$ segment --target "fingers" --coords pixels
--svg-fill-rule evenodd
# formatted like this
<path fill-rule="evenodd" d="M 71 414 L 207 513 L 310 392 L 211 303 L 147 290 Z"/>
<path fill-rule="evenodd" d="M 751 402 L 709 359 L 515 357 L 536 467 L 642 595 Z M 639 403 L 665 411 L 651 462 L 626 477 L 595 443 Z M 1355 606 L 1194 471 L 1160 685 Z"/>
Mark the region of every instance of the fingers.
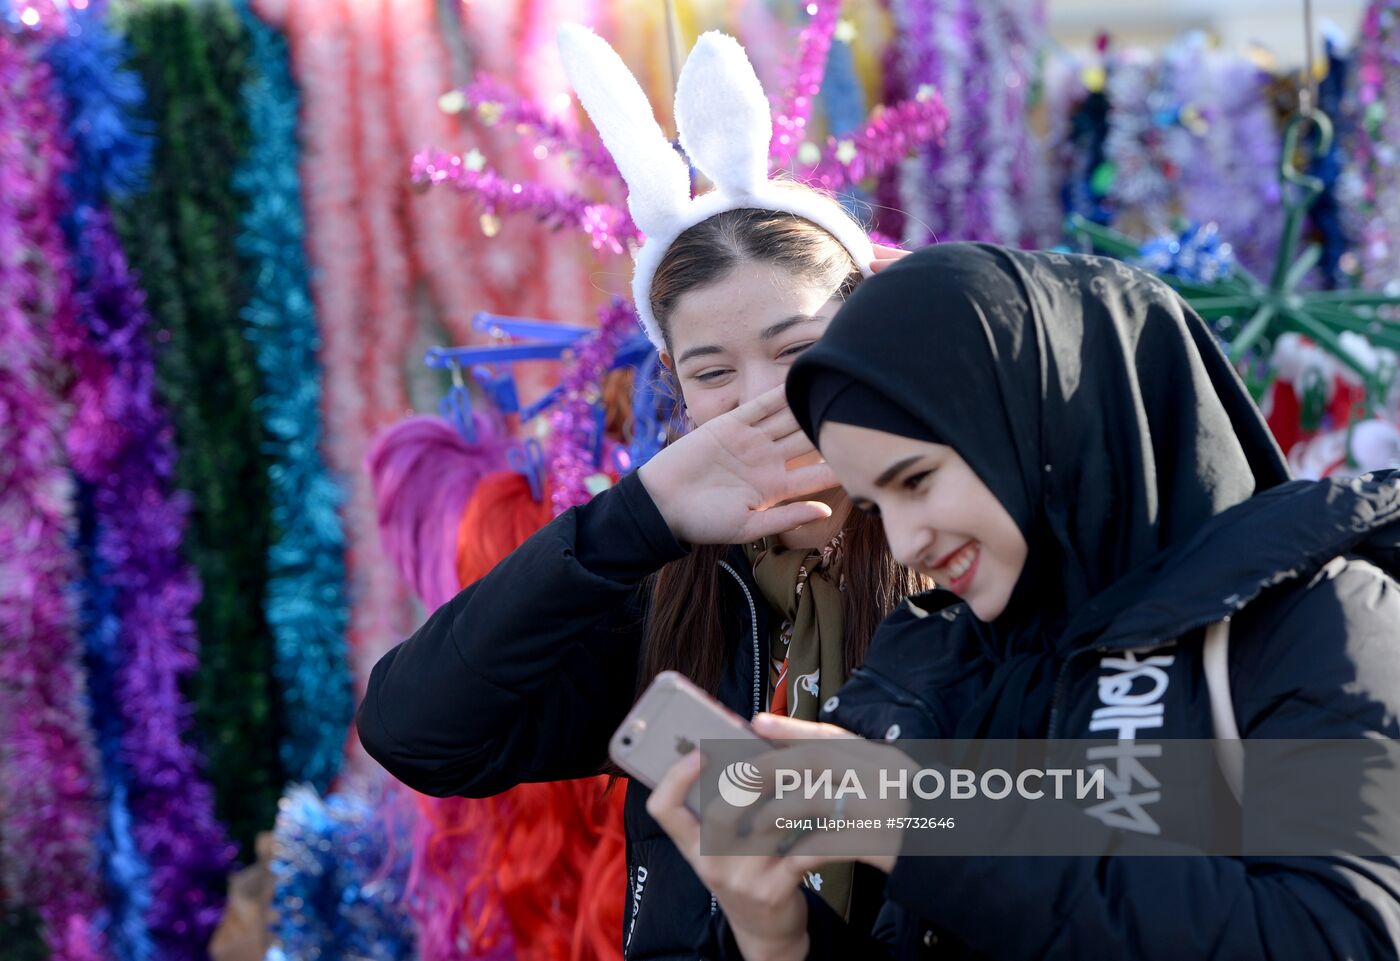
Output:
<path fill-rule="evenodd" d="M 810 495 L 841 486 L 829 464 L 822 462 L 801 467 L 787 472 L 787 486 L 783 500 Z"/>
<path fill-rule="evenodd" d="M 911 252 L 898 248 L 878 244 L 874 246 L 875 258 L 870 265 L 872 273 L 878 273 L 909 254 Z"/>
<path fill-rule="evenodd" d="M 700 823 L 685 806 L 686 797 L 698 778 L 704 762 L 703 755 L 696 749 L 674 764 L 653 791 L 646 804 L 647 811 L 671 837 L 688 860 L 699 856 Z"/>
<path fill-rule="evenodd" d="M 906 250 L 900 247 L 881 244 L 871 244 L 875 255 L 875 260 L 896 260 L 908 255 L 911 251 Z"/>
<path fill-rule="evenodd" d="M 765 418 L 754 426 L 765 433 L 771 440 L 778 440 L 795 433 L 801 433 L 801 429 L 793 413 L 786 405 L 779 410 Z"/>
<path fill-rule="evenodd" d="M 764 712 L 755 716 L 752 725 L 755 732 L 766 739 L 775 740 L 823 739 L 858 739 L 858 735 L 832 724 L 807 721 Z"/>
<path fill-rule="evenodd" d="M 807 436 L 803 433 L 798 431 L 776 441 L 777 452 L 785 462 L 791 461 L 799 457 L 814 453 L 816 449 Z"/>
<path fill-rule="evenodd" d="M 751 426 L 757 426 L 768 417 L 786 408 L 787 404 L 785 386 L 781 384 L 737 408 L 733 413 Z"/>
<path fill-rule="evenodd" d="M 828 519 L 832 513 L 831 508 L 825 504 L 813 501 L 804 501 L 795 503 L 782 505 L 751 513 L 743 532 L 743 541 L 755 540 L 792 530 L 804 525 Z"/>

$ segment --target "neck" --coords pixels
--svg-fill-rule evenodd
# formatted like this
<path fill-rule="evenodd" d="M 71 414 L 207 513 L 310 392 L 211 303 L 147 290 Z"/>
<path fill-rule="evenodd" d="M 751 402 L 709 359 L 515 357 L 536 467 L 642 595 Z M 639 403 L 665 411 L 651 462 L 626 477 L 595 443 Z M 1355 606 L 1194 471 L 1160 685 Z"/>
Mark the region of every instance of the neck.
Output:
<path fill-rule="evenodd" d="M 778 541 L 784 548 L 808 550 L 824 547 L 836 534 L 845 523 L 851 507 L 843 489 L 835 488 L 806 499 L 827 504 L 832 508 L 832 515 L 822 522 L 804 525 L 799 529 L 778 534 Z"/>

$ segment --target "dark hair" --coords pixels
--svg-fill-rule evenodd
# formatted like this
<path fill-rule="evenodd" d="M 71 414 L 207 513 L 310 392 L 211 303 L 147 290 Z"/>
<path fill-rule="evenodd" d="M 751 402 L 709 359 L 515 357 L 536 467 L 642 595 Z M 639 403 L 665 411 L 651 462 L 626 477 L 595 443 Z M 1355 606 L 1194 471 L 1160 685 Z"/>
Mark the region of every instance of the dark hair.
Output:
<path fill-rule="evenodd" d="M 816 285 L 831 286 L 843 300 L 863 276 L 849 252 L 827 231 L 808 220 L 787 213 L 756 209 L 739 209 L 718 214 L 683 232 L 667 251 L 655 273 L 651 295 L 652 308 L 668 345 L 670 316 L 682 294 L 722 281 L 739 264 L 752 261 L 772 264 Z M 638 694 L 663 670 L 678 670 L 710 693 L 716 693 L 722 675 L 725 642 L 720 600 L 720 563 L 732 548 L 728 545 L 695 545 L 686 557 L 668 565 L 652 577 L 651 598 L 640 670 Z M 846 558 L 842 599 L 845 663 L 847 674 L 863 660 L 876 627 L 903 597 L 927 588 L 926 580 L 894 562 L 879 519 L 852 509 L 844 523 Z M 809 190 L 796 184 L 791 189 Z"/>

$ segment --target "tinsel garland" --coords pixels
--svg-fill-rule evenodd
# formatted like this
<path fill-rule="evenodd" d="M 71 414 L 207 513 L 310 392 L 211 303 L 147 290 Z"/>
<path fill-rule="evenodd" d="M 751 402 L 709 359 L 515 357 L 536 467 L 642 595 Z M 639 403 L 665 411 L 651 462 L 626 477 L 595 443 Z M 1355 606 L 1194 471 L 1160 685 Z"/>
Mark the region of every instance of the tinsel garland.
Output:
<path fill-rule="evenodd" d="M 1177 165 L 1166 162 L 1163 153 L 1164 130 L 1176 123 L 1177 110 L 1168 107 L 1169 94 L 1159 88 L 1159 63 L 1149 52 L 1136 48 L 1123 51 L 1111 59 L 1107 73 L 1107 95 L 1111 106 L 1110 123 L 1105 145 L 1106 159 L 1113 169 L 1109 200 L 1120 229 L 1133 233 L 1161 234 L 1171 228 L 1172 202 L 1176 194 L 1175 182 L 1182 172 Z"/>
<path fill-rule="evenodd" d="M 417 958 L 414 931 L 403 894 L 408 848 L 403 838 L 402 815 L 384 811 L 361 795 L 340 792 L 325 799 L 306 786 L 297 786 L 286 795 L 276 821 L 273 873 L 277 883 L 273 899 L 275 944 L 266 961 L 312 961 L 335 958 L 353 958 L 359 961 L 412 961 Z"/>
<path fill-rule="evenodd" d="M 562 380 L 562 398 L 550 417 L 551 432 L 550 499 L 556 516 L 575 506 L 585 504 L 592 496 L 586 480 L 604 469 L 599 466 L 597 453 L 603 449 L 601 385 L 622 341 L 640 324 L 630 303 L 618 299 L 599 311 L 599 329 L 581 343 L 571 368 Z"/>
<path fill-rule="evenodd" d="M 501 213 L 529 213 L 551 228 L 572 227 L 580 229 L 588 235 L 595 250 L 622 254 L 626 242 L 640 243 L 643 237 L 624 210 L 607 203 L 594 202 L 573 191 L 532 182 L 511 181 L 487 166 L 478 152 L 462 156 L 429 147 L 413 157 L 412 173 L 415 183 L 422 185 L 447 184 L 478 199 L 486 209 L 483 219 L 488 234 L 500 230 L 498 218 Z"/>
<path fill-rule="evenodd" d="M 285 39 L 250 13 L 245 0 L 235 5 L 249 37 L 251 75 L 242 90 L 252 136 L 248 156 L 235 174 L 234 186 L 247 200 L 239 246 L 248 263 L 249 302 L 242 312 L 263 382 L 258 407 L 272 460 L 269 478 L 275 536 L 269 552 L 265 614 L 276 644 L 275 668 L 282 696 L 285 730 L 279 750 L 286 777 L 326 791 L 340 767 L 345 733 L 353 716 L 346 644 L 348 604 L 345 592 L 344 537 L 338 512 L 343 497 L 327 469 L 319 448 L 322 437 L 319 338 L 309 289 L 298 168 L 297 128 L 299 99 L 289 71 Z"/>
<path fill-rule="evenodd" d="M 362 266 L 369 253 L 354 213 L 364 185 L 357 183 L 355 127 L 357 108 L 349 75 L 353 44 L 348 34 L 347 15 L 340 0 L 304 4 L 294 0 L 254 0 L 253 10 L 268 23 L 284 30 L 291 46 L 294 72 L 303 100 L 302 173 L 306 213 L 308 260 L 316 266 L 310 280 L 322 344 L 320 359 L 324 369 L 323 404 L 327 433 L 327 456 L 332 469 L 349 484 L 343 514 L 348 539 L 346 561 L 352 605 L 349 637 L 355 660 L 354 676 L 362 684 L 373 661 L 365 654 L 367 623 L 376 617 L 369 607 L 376 599 L 366 589 L 374 573 L 373 509 L 368 482 L 360 468 L 369 440 L 363 425 L 364 411 L 373 404 L 358 386 L 358 369 L 362 361 L 359 322 L 366 294 Z M 352 758 L 368 761 L 361 749 Z M 317 162 L 316 158 L 337 158 L 336 162 Z M 358 739 L 351 737 L 350 744 L 358 749 Z M 393 577 L 386 569 L 380 577 Z"/>
<path fill-rule="evenodd" d="M 1400 283 L 1400 153 L 1395 145 L 1400 144 L 1400 0 L 1371 0 L 1364 13 L 1355 58 L 1357 76 L 1352 133 L 1348 144 L 1351 157 L 1341 188 L 1348 232 L 1356 243 L 1362 285 L 1376 289 Z"/>
<path fill-rule="evenodd" d="M 899 24 L 899 67 L 908 90 L 932 85 L 945 102 L 950 118 L 945 139 L 924 149 L 920 162 L 904 163 L 900 190 L 901 204 L 909 215 L 904 239 L 918 244 L 934 239 L 1041 244 L 1055 231 L 1046 183 L 1032 173 L 1045 162 L 1027 119 L 1038 51 L 1044 35 L 1042 0 L 1006 0 L 992 5 L 966 0 L 896 0 L 894 8 Z"/>
<path fill-rule="evenodd" d="M 71 478 L 65 465 L 62 439 L 65 417 L 58 359 L 81 333 L 77 323 L 73 284 L 60 219 L 69 202 L 61 178 L 72 161 L 60 127 L 63 110 L 48 66 L 37 58 L 36 45 L 0 32 L 0 185 L 0 289 L 7 293 L 0 307 L 0 445 L 0 582 L 6 586 L 0 593 L 0 720 L 0 862 L 5 888 L 38 914 L 53 961 L 100 961 L 109 953 L 97 841 L 103 819 L 99 762 L 90 736 L 82 653 L 69 587 L 81 571 L 71 544 L 74 526 Z"/>
<path fill-rule="evenodd" d="M 191 710 L 179 687 L 198 662 L 192 615 L 200 594 L 198 580 L 179 552 L 189 510 L 188 497 L 171 492 L 175 456 L 170 418 L 157 402 L 150 316 L 102 201 L 143 183 L 152 144 L 134 116 L 144 96 L 134 75 L 120 67 L 125 47 L 105 26 L 101 7 L 71 13 L 76 30 L 65 31 L 48 51 L 70 104 L 69 122 L 78 162 L 71 176 L 77 205 L 69 221 L 88 347 L 84 362 L 104 365 L 109 375 L 93 399 L 95 418 L 76 417 L 68 435 L 75 470 L 84 483 L 93 529 L 90 581 L 110 601 L 114 624 L 104 620 L 88 662 L 95 666 L 91 685 L 101 735 L 119 734 L 118 764 L 109 764 L 109 828 L 114 846 L 108 885 L 114 908 L 112 943 L 119 956 L 200 959 L 222 908 L 225 874 L 233 852 L 222 827 L 213 818 L 213 798 L 189 739 Z M 137 858 L 124 849 L 125 825 L 134 839 Z"/>
<path fill-rule="evenodd" d="M 69 10 L 68 29 L 53 31 L 45 53 L 63 96 L 74 163 L 66 178 L 72 206 L 63 223 L 74 262 L 79 321 L 89 336 L 74 338 L 65 361 L 74 374 L 69 396 L 75 410 L 65 438 L 77 485 L 82 612 L 89 699 L 107 793 L 104 829 L 100 841 L 107 904 L 112 916 L 108 934 L 112 952 L 121 961 L 145 961 L 156 955 L 147 920 L 151 910 L 150 867 L 133 833 L 130 772 L 123 756 L 123 737 L 127 731 L 116 687 L 127 641 L 119 611 L 121 598 L 117 583 L 131 555 L 115 537 L 131 511 L 115 502 L 121 477 L 116 463 L 127 440 L 129 368 L 114 367 L 105 335 L 109 319 L 102 312 L 113 304 L 94 283 L 105 266 L 93 263 L 93 251 L 117 247 L 103 205 L 106 195 L 139 186 L 149 166 L 151 141 L 129 129 L 126 118 L 139 109 L 144 97 L 135 76 L 120 67 L 126 51 L 102 21 L 105 5 Z"/>
<path fill-rule="evenodd" d="M 489 127 L 501 123 L 525 128 L 543 151 L 538 152 L 539 160 L 549 156 L 550 149 L 564 153 L 578 171 L 594 173 L 606 178 L 618 177 L 616 165 L 595 133 L 567 127 L 558 119 L 549 116 L 536 104 L 514 93 L 506 84 L 487 74 L 479 74 L 471 83 L 440 99 L 444 112 L 455 113 L 465 110 L 473 111 L 481 122 Z"/>
<path fill-rule="evenodd" d="M 837 26 L 840 9 L 839 0 L 813 0 L 804 5 L 804 12 L 811 18 L 799 34 L 797 54 L 781 93 L 773 98 L 773 133 L 769 150 L 770 165 L 778 169 L 789 164 L 807 137 L 807 126 L 819 95 L 834 32 Z"/>
<path fill-rule="evenodd" d="M 121 6 L 124 29 L 132 48 L 134 65 L 144 80 L 159 134 L 150 189 L 117 207 L 120 236 L 148 292 L 162 350 L 158 371 L 163 398 L 174 416 L 181 448 L 176 481 L 194 496 L 193 520 L 185 546 L 203 581 L 203 598 L 196 612 L 202 649 L 194 684 L 197 724 L 219 813 L 244 852 L 251 852 L 254 835 L 273 820 L 283 779 L 278 754 L 280 707 L 273 680 L 274 649 L 264 612 L 271 517 L 264 437 L 257 409 L 258 377 L 238 312 L 247 299 L 236 241 L 243 205 L 232 189 L 233 170 L 245 152 L 248 134 L 239 93 L 246 78 L 246 39 L 231 8 L 216 0 L 134 0 Z"/>

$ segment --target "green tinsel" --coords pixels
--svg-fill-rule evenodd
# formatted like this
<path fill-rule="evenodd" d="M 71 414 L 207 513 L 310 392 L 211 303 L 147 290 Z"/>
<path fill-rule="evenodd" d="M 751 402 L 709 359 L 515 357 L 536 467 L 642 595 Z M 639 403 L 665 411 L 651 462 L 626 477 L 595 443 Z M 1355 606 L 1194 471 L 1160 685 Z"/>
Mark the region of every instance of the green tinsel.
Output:
<path fill-rule="evenodd" d="M 232 187 L 233 173 L 250 140 L 240 92 L 246 77 L 247 40 L 236 14 L 221 0 L 129 0 L 116 9 L 131 47 L 132 65 L 145 80 L 150 115 L 158 132 L 149 190 L 117 210 L 118 227 L 130 259 L 140 273 L 158 329 L 158 384 L 176 425 L 179 455 L 177 481 L 193 498 L 192 523 L 184 546 L 204 585 L 197 616 L 201 653 L 191 693 L 218 811 L 247 860 L 255 834 L 273 825 L 283 780 L 278 754 L 280 734 L 279 698 L 273 687 L 273 640 L 263 613 L 271 519 L 264 440 L 257 409 L 258 376 L 239 314 L 247 299 L 236 241 L 243 203 Z"/>
<path fill-rule="evenodd" d="M 51 952 L 41 935 L 37 917 L 30 911 L 13 911 L 0 902 L 0 945 L 4 946 L 3 958 L 7 961 L 50 961 Z"/>

